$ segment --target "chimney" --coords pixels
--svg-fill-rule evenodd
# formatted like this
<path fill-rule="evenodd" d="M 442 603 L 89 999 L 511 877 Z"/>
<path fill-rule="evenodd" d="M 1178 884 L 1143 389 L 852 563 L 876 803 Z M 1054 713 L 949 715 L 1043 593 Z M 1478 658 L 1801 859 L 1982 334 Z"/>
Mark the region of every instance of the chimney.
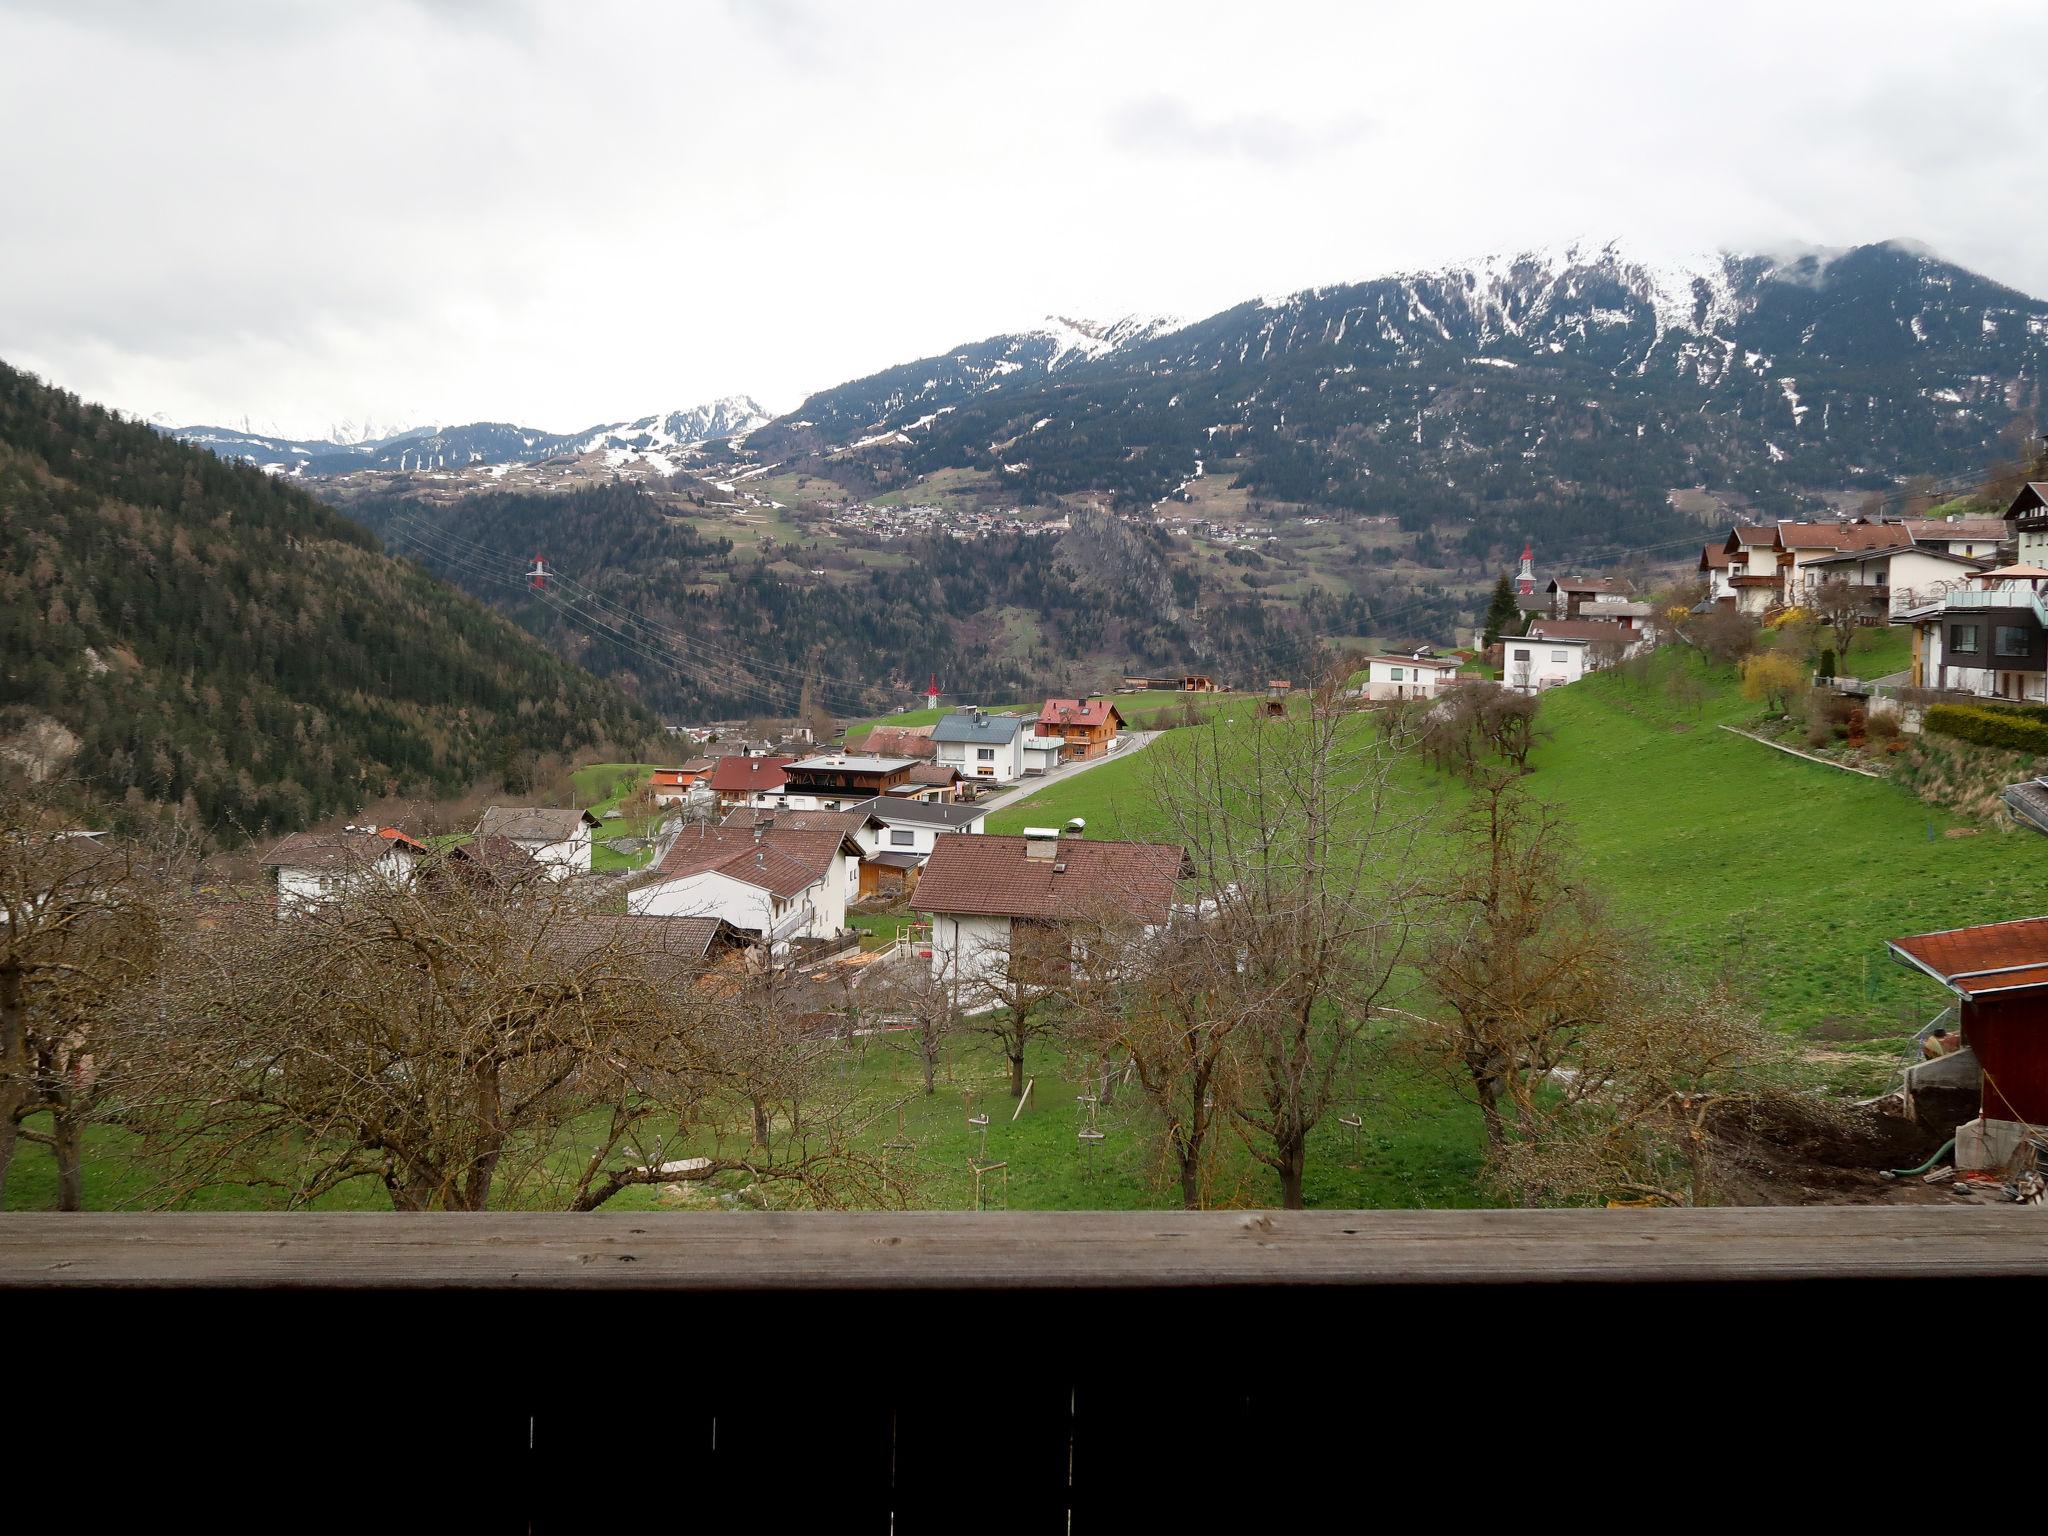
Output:
<path fill-rule="evenodd" d="M 1061 838 L 1081 839 L 1085 832 L 1085 819 L 1077 816 L 1068 821 L 1060 833 Z"/>
<path fill-rule="evenodd" d="M 1055 857 L 1060 836 L 1057 829 L 1042 827 L 1025 828 L 1023 834 L 1026 840 L 1025 852 L 1028 859 L 1039 860 L 1049 860 Z"/>

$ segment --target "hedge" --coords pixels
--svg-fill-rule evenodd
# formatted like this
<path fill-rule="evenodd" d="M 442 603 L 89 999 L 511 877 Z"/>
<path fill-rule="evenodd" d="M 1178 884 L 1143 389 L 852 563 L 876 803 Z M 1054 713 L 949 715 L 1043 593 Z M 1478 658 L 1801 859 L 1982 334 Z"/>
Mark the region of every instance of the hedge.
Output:
<path fill-rule="evenodd" d="M 1925 711 L 1923 723 L 1926 730 L 1974 743 L 2030 753 L 2048 753 L 2048 718 L 2037 718 L 2032 713 L 1957 705 L 1941 704 L 1931 706 Z"/>

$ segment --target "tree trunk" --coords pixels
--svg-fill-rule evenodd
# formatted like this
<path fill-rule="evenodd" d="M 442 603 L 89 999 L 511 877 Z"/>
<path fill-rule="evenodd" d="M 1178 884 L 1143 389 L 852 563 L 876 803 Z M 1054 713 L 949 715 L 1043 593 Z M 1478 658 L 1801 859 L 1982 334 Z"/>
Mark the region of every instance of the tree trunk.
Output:
<path fill-rule="evenodd" d="M 53 1131 L 53 1146 L 58 1172 L 58 1207 L 60 1211 L 74 1212 L 83 1210 L 82 1163 L 83 1117 L 67 1097 L 67 1101 L 55 1109 Z"/>
<path fill-rule="evenodd" d="M 934 1096 L 936 1088 L 937 1053 L 935 1046 L 928 1045 L 921 1053 L 921 1060 L 923 1087 L 926 1097 Z"/>
<path fill-rule="evenodd" d="M 762 1148 L 769 1147 L 769 1118 L 766 1104 L 757 1098 L 753 1103 L 753 1145 Z"/>
<path fill-rule="evenodd" d="M 1475 1077 L 1475 1089 L 1481 1112 L 1488 1149 L 1497 1150 L 1505 1144 L 1505 1122 L 1500 1109 L 1500 1095 L 1498 1082 L 1489 1076 Z"/>
<path fill-rule="evenodd" d="M 1184 1208 L 1192 1211 L 1202 1209 L 1198 1154 L 1190 1149 L 1183 1149 L 1180 1156 L 1180 1176 Z"/>
<path fill-rule="evenodd" d="M 1305 1137 L 1298 1134 L 1291 1137 L 1278 1148 L 1277 1171 L 1281 1187 L 1283 1209 L 1296 1210 L 1304 1209 L 1303 1185 L 1305 1166 Z"/>
<path fill-rule="evenodd" d="M 1014 1098 L 1021 1098 L 1024 1092 L 1025 1072 L 1023 1049 L 1020 1043 L 1016 1052 L 1009 1056 L 1011 1071 L 1010 1095 Z"/>
<path fill-rule="evenodd" d="M 27 1099 L 30 1088 L 20 970 L 10 965 L 0 969 L 0 1201 L 4 1201 L 7 1180 L 18 1141 L 17 1115 Z"/>

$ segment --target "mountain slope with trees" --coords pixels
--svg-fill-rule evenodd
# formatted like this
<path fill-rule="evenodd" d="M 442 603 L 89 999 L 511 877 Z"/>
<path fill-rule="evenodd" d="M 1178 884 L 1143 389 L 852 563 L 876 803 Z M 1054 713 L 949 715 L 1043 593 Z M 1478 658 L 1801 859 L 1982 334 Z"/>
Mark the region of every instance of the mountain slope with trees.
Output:
<path fill-rule="evenodd" d="M 520 790 L 535 758 L 601 746 L 627 749 L 654 736 L 658 722 L 623 695 L 562 661 L 483 606 L 382 552 L 370 532 L 301 492 L 0 365 L 0 696 L 7 756 L 40 772 L 62 772 L 135 811 L 173 806 L 226 841 L 300 827 L 387 795 L 449 796 L 485 782 Z"/>

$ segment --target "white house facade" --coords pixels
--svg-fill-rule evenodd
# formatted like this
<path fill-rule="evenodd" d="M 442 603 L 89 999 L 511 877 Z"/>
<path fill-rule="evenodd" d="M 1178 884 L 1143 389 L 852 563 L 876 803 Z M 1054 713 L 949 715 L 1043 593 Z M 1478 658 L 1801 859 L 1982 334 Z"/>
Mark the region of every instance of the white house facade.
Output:
<path fill-rule="evenodd" d="M 1588 669 L 1587 658 L 1590 642 L 1579 639 L 1531 637 L 1504 641 L 1501 684 L 1521 693 L 1536 693 L 1580 680 Z"/>
<path fill-rule="evenodd" d="M 963 707 L 939 719 L 932 732 L 937 764 L 954 768 L 967 780 L 1007 784 L 1023 777 L 1026 767 L 1024 739 L 1031 733 L 1028 722 L 1015 715 L 990 715 L 975 707 Z"/>
<path fill-rule="evenodd" d="M 560 880 L 592 871 L 593 834 L 599 823 L 595 815 L 568 807 L 488 807 L 475 830 L 480 837 L 502 836 L 528 854 L 550 879 Z"/>
<path fill-rule="evenodd" d="M 1440 658 L 1414 658 L 1375 656 L 1366 659 L 1362 686 L 1365 698 L 1378 701 L 1436 697 L 1458 674 L 1460 663 L 1455 660 Z"/>

